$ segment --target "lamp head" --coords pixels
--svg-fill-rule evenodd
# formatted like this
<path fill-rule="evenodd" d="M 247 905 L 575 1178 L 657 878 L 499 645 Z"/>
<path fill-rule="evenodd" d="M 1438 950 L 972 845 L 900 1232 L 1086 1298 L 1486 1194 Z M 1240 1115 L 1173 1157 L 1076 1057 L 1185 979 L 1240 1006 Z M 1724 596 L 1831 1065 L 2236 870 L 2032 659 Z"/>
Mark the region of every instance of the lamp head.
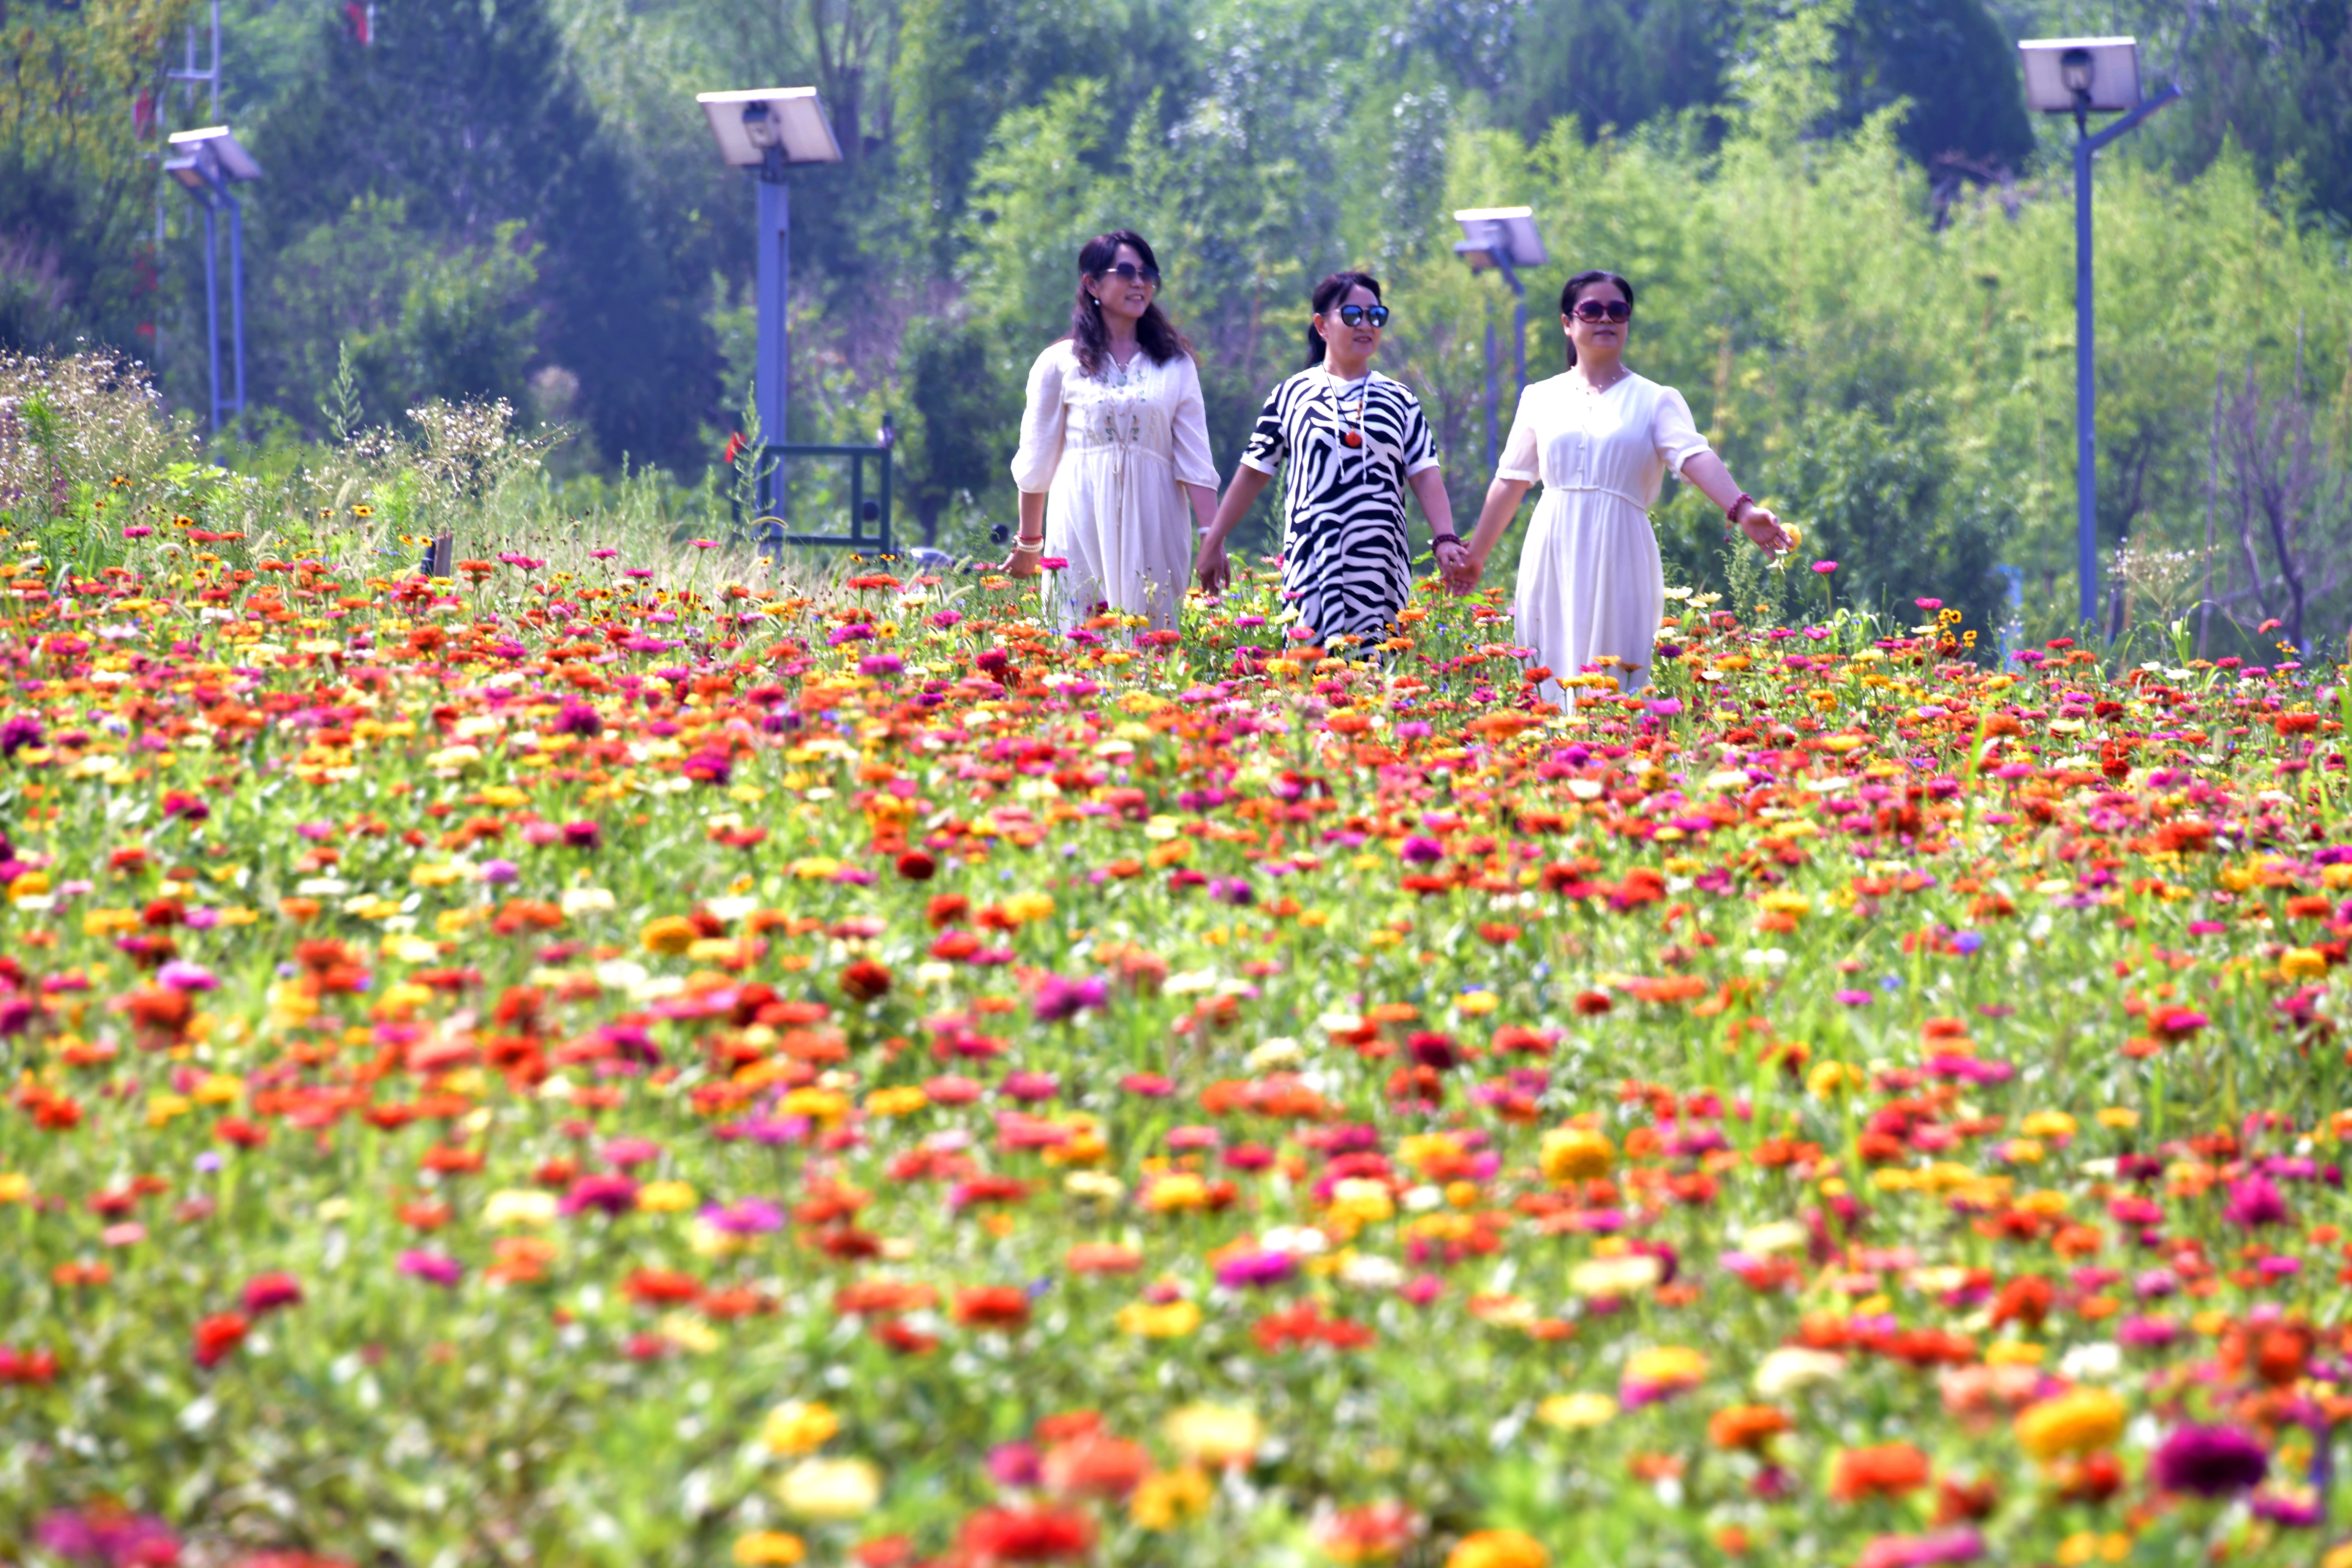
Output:
<path fill-rule="evenodd" d="M 2069 93 L 2079 96 L 2088 95 L 2093 79 L 2092 57 L 2088 49 L 2079 47 L 2064 49 L 2060 57 L 2060 77 L 2063 85 Z"/>
<path fill-rule="evenodd" d="M 2028 108 L 2033 111 L 2063 114 L 2123 112 L 2137 108 L 2142 101 L 2136 40 L 2128 37 L 2025 40 L 2018 45 Z"/>
<path fill-rule="evenodd" d="M 193 191 L 212 184 L 259 179 L 261 173 L 257 163 L 226 126 L 215 126 L 173 133 L 168 139 L 173 156 L 167 160 L 164 170 Z"/>
<path fill-rule="evenodd" d="M 730 166 L 763 168 L 777 163 L 791 164 L 841 162 L 842 153 L 830 121 L 814 87 L 728 90 L 698 94 L 723 161 Z"/>
<path fill-rule="evenodd" d="M 1454 246 L 1455 252 L 1466 260 L 1475 273 L 1506 261 L 1512 268 L 1525 269 L 1543 266 L 1549 259 L 1547 248 L 1534 222 L 1532 208 L 1525 206 L 1461 210 L 1453 215 L 1465 237 Z"/>

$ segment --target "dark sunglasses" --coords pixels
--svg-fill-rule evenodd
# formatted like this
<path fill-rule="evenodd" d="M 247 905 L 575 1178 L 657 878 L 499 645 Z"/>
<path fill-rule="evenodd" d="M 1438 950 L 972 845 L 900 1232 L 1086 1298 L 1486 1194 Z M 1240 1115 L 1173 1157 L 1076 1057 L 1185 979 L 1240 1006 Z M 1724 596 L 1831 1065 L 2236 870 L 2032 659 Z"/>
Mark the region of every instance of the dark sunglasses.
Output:
<path fill-rule="evenodd" d="M 1161 275 L 1156 268 L 1139 267 L 1133 262 L 1120 261 L 1108 268 L 1100 276 L 1116 277 L 1129 283 L 1139 279 L 1149 285 L 1156 286 L 1161 281 Z"/>
<path fill-rule="evenodd" d="M 1622 299 L 1603 302 L 1596 300 L 1586 299 L 1576 301 L 1571 312 L 1578 320 L 1590 323 L 1596 323 L 1605 321 L 1615 323 L 1623 323 L 1629 320 L 1633 310 L 1630 303 Z"/>
<path fill-rule="evenodd" d="M 1340 307 L 1337 313 L 1343 325 L 1352 328 L 1364 324 L 1367 321 L 1376 329 L 1384 327 L 1390 319 L 1391 311 L 1385 305 L 1378 304 L 1370 307 L 1349 304 Z"/>

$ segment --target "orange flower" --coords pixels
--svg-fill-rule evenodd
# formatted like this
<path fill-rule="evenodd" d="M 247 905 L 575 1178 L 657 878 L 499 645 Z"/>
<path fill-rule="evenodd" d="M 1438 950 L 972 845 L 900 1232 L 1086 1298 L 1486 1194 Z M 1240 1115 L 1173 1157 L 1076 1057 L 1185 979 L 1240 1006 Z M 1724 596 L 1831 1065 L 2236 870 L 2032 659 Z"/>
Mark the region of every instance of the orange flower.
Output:
<path fill-rule="evenodd" d="M 1719 1410 L 1710 1419 L 1708 1428 L 1709 1440 L 1717 1447 L 1763 1453 L 1774 1436 L 1792 1429 L 1793 1424 L 1789 1416 L 1773 1406 L 1761 1405 L 1740 1405 Z"/>
<path fill-rule="evenodd" d="M 1029 1302 L 1026 1293 L 1017 1286 L 972 1287 L 958 1292 L 951 1312 L 955 1322 L 965 1327 L 1010 1331 L 1024 1326 L 1029 1318 Z"/>
<path fill-rule="evenodd" d="M 1927 1455 L 1908 1443 L 1897 1443 L 1843 1451 L 1836 1457 L 1830 1490 L 1832 1496 L 1842 1501 L 1856 1501 L 1874 1497 L 1896 1498 L 1926 1485 L 1930 1478 L 1930 1463 Z"/>

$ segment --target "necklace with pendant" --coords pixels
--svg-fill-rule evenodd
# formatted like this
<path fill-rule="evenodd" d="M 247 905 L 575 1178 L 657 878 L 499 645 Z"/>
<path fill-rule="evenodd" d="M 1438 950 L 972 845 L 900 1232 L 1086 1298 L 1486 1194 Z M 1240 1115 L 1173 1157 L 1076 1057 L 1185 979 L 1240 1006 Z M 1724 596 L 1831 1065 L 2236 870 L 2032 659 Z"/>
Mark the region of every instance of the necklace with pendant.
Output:
<path fill-rule="evenodd" d="M 1368 401 L 1370 380 L 1368 374 L 1358 389 L 1353 427 L 1349 427 L 1344 422 L 1347 414 L 1344 387 L 1335 392 L 1335 423 L 1339 427 L 1339 439 L 1344 447 L 1354 450 L 1363 446 L 1362 427 L 1365 405 Z"/>

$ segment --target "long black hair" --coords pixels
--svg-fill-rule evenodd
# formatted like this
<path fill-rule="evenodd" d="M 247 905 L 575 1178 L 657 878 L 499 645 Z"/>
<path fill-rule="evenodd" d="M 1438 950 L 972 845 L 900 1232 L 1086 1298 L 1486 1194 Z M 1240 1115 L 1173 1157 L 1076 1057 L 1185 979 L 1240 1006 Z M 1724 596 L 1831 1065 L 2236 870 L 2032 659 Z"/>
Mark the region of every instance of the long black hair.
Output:
<path fill-rule="evenodd" d="M 1131 247 L 1142 266 L 1157 274 L 1158 265 L 1150 246 L 1137 233 L 1122 230 L 1099 235 L 1082 245 L 1077 260 L 1079 276 L 1069 333 L 1076 357 L 1087 374 L 1098 377 L 1110 361 L 1108 332 L 1097 300 L 1088 287 L 1088 279 L 1103 277 L 1116 262 L 1120 247 Z M 1190 342 L 1162 311 L 1155 297 L 1137 323 L 1139 347 L 1157 364 L 1192 353 Z"/>
<path fill-rule="evenodd" d="M 1601 283 L 1612 284 L 1622 291 L 1630 312 L 1635 298 L 1633 286 L 1625 279 L 1611 271 L 1593 269 L 1581 272 L 1567 279 L 1560 295 L 1559 308 L 1562 317 L 1570 316 L 1582 289 Z M 1566 363 L 1572 369 L 1578 363 L 1576 350 L 1572 338 L 1567 340 Z"/>
<path fill-rule="evenodd" d="M 1361 287 L 1372 293 L 1376 301 L 1382 300 L 1381 288 L 1377 279 L 1368 273 L 1349 270 L 1336 272 L 1326 277 L 1316 285 L 1311 296 L 1313 310 L 1318 316 L 1328 314 L 1356 288 Z M 1326 344 L 1310 321 L 1306 331 L 1307 350 L 1307 363 L 1311 366 L 1322 363 L 1326 356 Z"/>

